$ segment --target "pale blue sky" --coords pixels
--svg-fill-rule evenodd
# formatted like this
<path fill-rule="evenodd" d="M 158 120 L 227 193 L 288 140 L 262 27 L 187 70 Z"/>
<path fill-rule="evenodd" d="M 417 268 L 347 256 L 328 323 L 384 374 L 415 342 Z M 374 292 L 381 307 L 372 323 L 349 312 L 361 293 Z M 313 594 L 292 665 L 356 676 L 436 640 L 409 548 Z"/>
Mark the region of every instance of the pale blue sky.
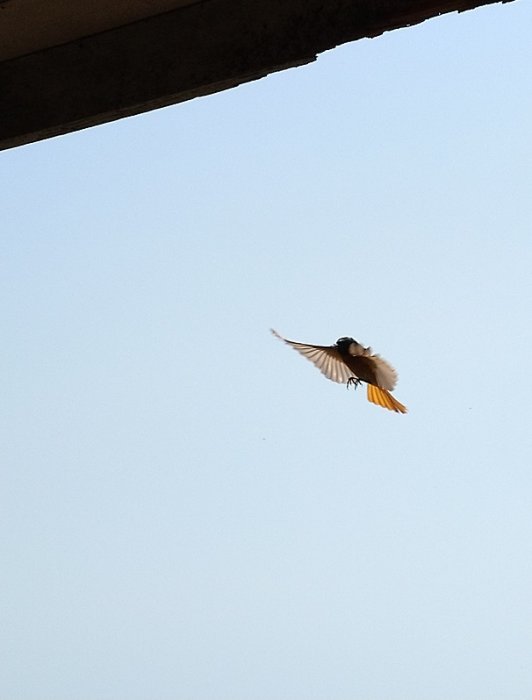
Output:
<path fill-rule="evenodd" d="M 532 4 L 522 1 L 444 17 L 325 53 L 316 63 L 189 103 L 3 153 L 1 258 L 2 358 L 1 583 L 0 698 L 22 700 L 530 700 L 532 693 L 532 397 L 528 363 L 532 338 Z M 396 396 L 411 409 L 404 417 L 366 403 L 365 391 L 347 392 L 268 334 L 271 325 L 292 339 L 325 344 L 350 334 L 386 357 L 400 372 Z"/>

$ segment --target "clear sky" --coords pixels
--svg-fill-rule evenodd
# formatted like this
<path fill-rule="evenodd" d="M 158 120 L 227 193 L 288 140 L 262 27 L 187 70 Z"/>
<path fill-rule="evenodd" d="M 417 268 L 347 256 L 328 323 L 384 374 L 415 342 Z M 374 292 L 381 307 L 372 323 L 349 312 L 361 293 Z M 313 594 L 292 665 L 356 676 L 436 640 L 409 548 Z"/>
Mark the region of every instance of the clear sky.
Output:
<path fill-rule="evenodd" d="M 518 2 L 447 16 L 325 53 L 316 63 L 184 104 L 6 152 L 1 155 L 2 455 L 1 466 L 0 699 L 20 700 L 529 700 L 532 696 L 532 395 L 528 364 L 532 339 L 532 3 Z M 326 344 L 348 334 L 382 354 L 400 372 L 396 397 L 410 408 L 406 417 L 369 404 L 364 395 L 328 381 L 309 363 L 270 335 L 270 326 L 294 340 Z"/>

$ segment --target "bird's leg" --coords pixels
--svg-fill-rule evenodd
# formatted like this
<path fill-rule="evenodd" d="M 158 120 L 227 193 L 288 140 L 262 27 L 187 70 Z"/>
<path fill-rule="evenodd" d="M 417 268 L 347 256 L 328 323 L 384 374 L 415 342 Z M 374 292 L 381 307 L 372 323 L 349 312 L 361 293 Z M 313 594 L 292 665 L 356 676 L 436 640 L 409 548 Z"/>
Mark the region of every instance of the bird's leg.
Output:
<path fill-rule="evenodd" d="M 349 389 L 350 385 L 353 384 L 355 389 L 361 384 L 361 380 L 356 377 L 352 376 L 348 378 L 346 388 Z"/>

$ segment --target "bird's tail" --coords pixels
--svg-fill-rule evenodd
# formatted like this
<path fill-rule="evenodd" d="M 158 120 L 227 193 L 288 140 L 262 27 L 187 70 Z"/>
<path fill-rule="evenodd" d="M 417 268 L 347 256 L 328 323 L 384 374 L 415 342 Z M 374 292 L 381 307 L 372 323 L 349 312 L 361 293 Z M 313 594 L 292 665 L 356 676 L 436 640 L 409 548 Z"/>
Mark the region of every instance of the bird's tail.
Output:
<path fill-rule="evenodd" d="M 396 399 L 386 390 L 371 384 L 367 384 L 367 397 L 369 401 L 375 404 L 386 408 L 390 410 L 404 414 L 407 413 L 407 408 Z"/>

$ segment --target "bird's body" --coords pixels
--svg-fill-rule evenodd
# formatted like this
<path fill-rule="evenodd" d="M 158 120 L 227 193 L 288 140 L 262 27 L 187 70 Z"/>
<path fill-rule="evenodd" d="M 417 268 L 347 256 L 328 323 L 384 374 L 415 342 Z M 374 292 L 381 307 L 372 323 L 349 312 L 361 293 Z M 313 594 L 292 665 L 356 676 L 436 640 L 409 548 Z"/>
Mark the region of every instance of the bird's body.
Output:
<path fill-rule="evenodd" d="M 394 389 L 397 379 L 397 374 L 393 367 L 378 355 L 373 354 L 371 347 L 365 347 L 350 337 L 342 337 L 332 346 L 309 345 L 285 339 L 272 329 L 272 333 L 278 338 L 294 348 L 313 363 L 327 378 L 339 383 L 345 383 L 348 387 L 352 383 L 356 385 L 362 381 L 368 384 L 367 396 L 369 401 L 393 411 L 401 413 L 407 413 L 407 408 L 394 398 L 389 392 Z"/>

